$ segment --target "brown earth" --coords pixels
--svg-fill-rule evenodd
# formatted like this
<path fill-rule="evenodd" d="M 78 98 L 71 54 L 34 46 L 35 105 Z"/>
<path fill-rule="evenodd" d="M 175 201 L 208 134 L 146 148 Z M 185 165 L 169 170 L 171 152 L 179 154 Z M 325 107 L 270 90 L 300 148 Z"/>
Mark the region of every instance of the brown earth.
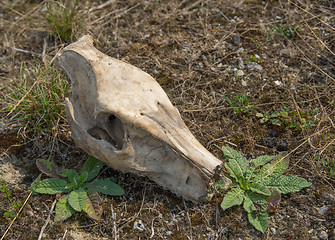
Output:
<path fill-rule="evenodd" d="M 137 66 L 156 78 L 180 112 L 185 122 L 197 139 L 214 154 L 222 159 L 222 146 L 231 146 L 249 158 L 265 154 L 272 155 L 287 152 L 290 156 L 290 166 L 286 174 L 303 177 L 314 184 L 300 192 L 284 195 L 278 209 L 269 216 L 268 230 L 263 234 L 254 229 L 248 221 L 246 214 L 239 205 L 223 212 L 220 207 L 222 197 L 218 192 L 210 203 L 196 204 L 186 201 L 159 187 L 148 179 L 106 168 L 102 176 L 114 176 L 127 191 L 123 197 L 103 197 L 104 214 L 102 221 L 93 221 L 82 213 L 77 213 L 64 223 L 53 223 L 53 215 L 43 234 L 43 239 L 118 239 L 157 239 L 335 239 L 335 124 L 335 54 L 335 4 L 332 0 L 262 1 L 253 0 L 147 1 L 67 1 L 63 2 L 23 0 L 11 1 L 5 0 L 0 3 L 1 54 L 0 61 L 1 116 L 0 125 L 0 180 L 5 180 L 12 192 L 9 198 L 0 191 L 0 237 L 4 234 L 13 219 L 2 216 L 7 212 L 13 211 L 12 202 L 17 201 L 23 203 L 29 195 L 29 185 L 40 175 L 34 162 L 39 158 L 51 159 L 57 164 L 66 168 L 80 169 L 87 155 L 73 144 L 65 118 L 61 116 L 52 131 L 36 131 L 28 126 L 35 126 L 38 120 L 17 121 L 22 103 L 10 101 L 8 87 L 23 78 L 22 67 L 32 72 L 35 66 L 50 62 L 60 48 L 86 34 L 94 36 L 96 47 L 104 53 Z M 46 220 L 55 196 L 33 194 L 3 239 L 37 239 Z M 61 22 L 73 12 L 70 26 L 55 30 L 57 19 L 47 23 L 49 3 L 57 5 L 58 9 L 55 14 Z M 281 111 L 282 115 L 274 117 L 263 123 L 256 113 L 272 113 Z M 133 225 L 137 220 L 142 220 L 145 227 L 143 232 L 135 231 Z M 19 106 L 9 116 L 7 107 L 11 104 Z M 113 219 L 110 207 L 117 216 Z"/>

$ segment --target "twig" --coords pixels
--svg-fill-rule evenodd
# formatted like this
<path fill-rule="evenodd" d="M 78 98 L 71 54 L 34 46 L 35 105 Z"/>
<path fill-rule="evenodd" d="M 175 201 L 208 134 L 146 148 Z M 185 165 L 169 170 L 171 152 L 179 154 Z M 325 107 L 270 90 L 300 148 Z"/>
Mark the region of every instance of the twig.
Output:
<path fill-rule="evenodd" d="M 110 0 L 96 7 L 93 7 L 89 9 L 89 12 L 93 12 L 94 11 L 99 10 L 115 3 L 117 1 L 115 0 Z"/>
<path fill-rule="evenodd" d="M 1 47 L 6 48 L 8 48 L 14 51 L 23 53 L 28 54 L 40 56 L 41 55 L 40 53 L 36 53 L 31 51 L 26 50 L 17 48 L 4 45 Z"/>
<path fill-rule="evenodd" d="M 192 227 L 192 223 L 190 218 L 188 208 L 187 208 L 185 200 L 183 200 L 183 203 L 186 210 L 186 214 L 190 225 L 190 239 L 192 240 L 193 239 L 192 235 L 193 235 Z"/>
<path fill-rule="evenodd" d="M 49 212 L 47 219 L 41 229 L 38 240 L 41 240 L 43 235 L 43 233 L 48 224 L 50 220 L 51 214 L 52 213 L 55 206 L 57 202 L 57 197 L 52 204 L 52 205 Z"/>
<path fill-rule="evenodd" d="M 111 203 L 111 208 L 112 220 L 114 235 L 114 239 L 117 240 L 118 240 L 118 236 L 116 222 L 116 213 L 114 213 L 113 206 Z"/>
<path fill-rule="evenodd" d="M 3 235 L 0 240 L 3 240 L 6 235 L 16 219 L 19 215 L 24 207 L 28 201 L 30 197 L 32 194 L 32 193 L 31 191 L 25 201 L 21 207 L 19 211 L 14 218 L 7 229 L 6 230 L 4 234 Z"/>
<path fill-rule="evenodd" d="M 18 102 L 11 110 L 7 115 L 7 117 L 15 110 L 26 97 L 28 94 L 33 88 L 36 84 L 38 81 L 39 83 L 39 79 L 37 79 L 30 88 L 25 94 Z"/>

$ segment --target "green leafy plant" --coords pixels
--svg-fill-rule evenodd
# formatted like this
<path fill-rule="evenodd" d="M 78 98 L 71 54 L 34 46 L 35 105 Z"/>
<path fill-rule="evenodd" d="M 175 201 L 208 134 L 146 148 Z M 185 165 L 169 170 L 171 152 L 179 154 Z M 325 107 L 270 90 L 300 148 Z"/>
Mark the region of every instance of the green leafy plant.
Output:
<path fill-rule="evenodd" d="M 11 197 L 12 192 L 8 187 L 8 186 L 5 180 L 1 180 L 0 185 L 0 192 L 2 192 L 4 197 L 7 198 L 10 203 L 11 207 L 14 210 L 9 210 L 4 213 L 3 217 L 6 218 L 13 218 L 17 216 L 18 211 L 22 205 L 23 204 L 19 201 L 12 201 L 12 195 Z"/>
<path fill-rule="evenodd" d="M 124 191 L 122 187 L 109 178 L 93 180 L 97 176 L 104 165 L 102 162 L 90 156 L 85 163 L 80 173 L 72 169 L 61 169 L 51 162 L 47 160 L 37 160 L 37 166 L 40 171 L 53 178 L 41 180 L 37 180 L 32 184 L 31 189 L 32 193 L 51 194 L 62 194 L 57 203 L 55 213 L 54 221 L 63 221 L 73 215 L 76 211 L 79 212 L 83 211 L 88 214 L 88 216 L 96 220 L 100 220 L 102 213 L 102 201 L 98 193 L 115 196 L 120 196 L 124 194 Z"/>
<path fill-rule="evenodd" d="M 234 114 L 246 114 L 251 112 L 253 108 L 254 107 L 250 105 L 248 98 L 244 95 L 240 96 L 234 96 L 233 99 L 226 97 L 226 100 L 231 107 L 233 107 L 233 110 Z"/>
<path fill-rule="evenodd" d="M 258 230 L 264 233 L 267 228 L 268 222 L 268 213 L 277 208 L 281 197 L 280 194 L 285 194 L 299 191 L 303 188 L 308 187 L 312 184 L 305 179 L 295 176 L 288 176 L 282 175 L 287 168 L 289 163 L 288 157 L 260 156 L 254 159 L 249 163 L 247 159 L 239 153 L 233 149 L 228 147 L 224 147 L 223 152 L 226 160 L 225 167 L 227 170 L 227 175 L 232 181 L 229 192 L 225 195 L 221 204 L 221 208 L 225 210 L 235 205 L 240 205 L 242 204 L 248 215 L 249 222 Z"/>

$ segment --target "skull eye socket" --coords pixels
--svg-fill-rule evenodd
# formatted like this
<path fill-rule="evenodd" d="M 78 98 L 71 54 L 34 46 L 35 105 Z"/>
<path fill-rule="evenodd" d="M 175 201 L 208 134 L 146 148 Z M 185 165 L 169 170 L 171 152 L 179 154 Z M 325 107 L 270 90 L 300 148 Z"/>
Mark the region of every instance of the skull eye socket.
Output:
<path fill-rule="evenodd" d="M 124 130 L 124 126 L 122 122 L 119 118 L 112 114 L 103 114 L 102 118 L 104 119 L 101 124 L 98 125 L 100 126 L 95 126 L 87 131 L 93 137 L 99 140 L 104 140 L 111 144 L 115 149 L 116 150 L 121 150 L 123 145 L 125 134 Z"/>

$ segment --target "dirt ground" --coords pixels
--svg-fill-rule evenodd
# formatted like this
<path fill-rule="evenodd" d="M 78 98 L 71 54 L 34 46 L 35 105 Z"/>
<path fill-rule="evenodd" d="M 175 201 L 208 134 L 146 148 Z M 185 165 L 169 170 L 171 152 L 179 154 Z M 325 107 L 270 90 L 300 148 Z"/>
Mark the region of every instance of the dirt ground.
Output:
<path fill-rule="evenodd" d="M 0 191 L 0 237 L 4 234 L 14 217 L 4 217 L 5 212 L 18 211 L 13 202 L 23 203 L 29 198 L 22 211 L 6 233 L 4 239 L 38 239 L 41 233 L 41 239 L 322 239 L 335 239 L 335 53 L 335 2 L 331 0 L 274 0 L 270 1 L 246 0 L 165 0 L 66 1 L 2 0 L 0 4 L 0 80 L 1 109 L 0 130 L 0 180 L 4 180 L 11 193 L 9 197 Z M 34 99 L 27 101 L 27 91 L 15 99 L 9 87 L 41 68 L 56 72 L 65 83 L 67 77 L 53 66 L 47 67 L 59 49 L 86 34 L 92 35 L 99 50 L 115 58 L 131 63 L 153 76 L 164 89 L 172 102 L 179 110 L 185 123 L 200 142 L 218 158 L 223 159 L 222 146 L 231 146 L 249 158 L 265 154 L 274 155 L 284 152 L 290 153 L 290 166 L 285 175 L 296 175 L 305 178 L 313 184 L 300 192 L 284 195 L 277 210 L 269 215 L 268 230 L 263 234 L 254 229 L 248 220 L 245 212 L 239 205 L 223 212 L 220 207 L 222 197 L 218 192 L 209 203 L 196 204 L 182 199 L 164 190 L 148 179 L 106 168 L 102 175 L 115 177 L 125 189 L 125 195 L 121 197 L 103 197 L 103 220 L 94 222 L 83 213 L 77 213 L 65 222 L 53 223 L 53 212 L 47 226 L 42 230 L 55 199 L 54 195 L 30 195 L 29 187 L 39 174 L 35 161 L 40 158 L 50 159 L 63 168 L 80 169 L 87 156 L 71 139 L 69 127 L 64 116 L 64 96 L 70 97 L 70 85 L 56 103 L 50 103 L 50 108 L 59 104 L 60 109 L 53 126 L 38 125 L 45 116 L 39 119 L 23 117 L 32 113 L 22 110 L 23 103 L 33 104 Z M 140 232 L 133 227 L 140 219 L 146 229 Z M 8 106 L 15 106 L 13 111 L 9 113 Z"/>

